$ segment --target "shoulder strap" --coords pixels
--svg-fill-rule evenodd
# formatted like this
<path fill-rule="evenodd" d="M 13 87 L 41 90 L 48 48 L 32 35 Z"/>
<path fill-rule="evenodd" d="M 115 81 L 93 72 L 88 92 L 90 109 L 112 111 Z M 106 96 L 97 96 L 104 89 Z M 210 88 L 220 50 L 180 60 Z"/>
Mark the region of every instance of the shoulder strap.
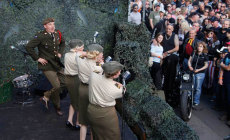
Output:
<path fill-rule="evenodd" d="M 194 70 L 196 70 L 197 65 L 199 58 L 199 54 L 197 58 L 197 59 Z M 194 54 L 192 58 L 193 60 L 195 53 L 195 51 Z"/>
<path fill-rule="evenodd" d="M 60 30 L 57 30 L 57 31 L 59 34 L 59 42 L 61 43 L 62 34 L 61 34 Z"/>

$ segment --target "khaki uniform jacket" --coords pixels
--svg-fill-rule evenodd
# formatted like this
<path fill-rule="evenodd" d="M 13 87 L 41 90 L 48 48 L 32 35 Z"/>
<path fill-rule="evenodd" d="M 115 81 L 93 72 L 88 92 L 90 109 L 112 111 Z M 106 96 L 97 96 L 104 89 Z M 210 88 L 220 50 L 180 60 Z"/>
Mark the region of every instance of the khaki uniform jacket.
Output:
<path fill-rule="evenodd" d="M 71 51 L 67 53 L 66 52 L 64 59 L 64 65 L 65 67 L 64 72 L 66 75 L 70 75 L 75 76 L 73 75 L 78 75 L 78 67 L 76 58 L 78 53 Z"/>
<path fill-rule="evenodd" d="M 82 56 L 77 55 L 76 59 L 77 61 L 78 71 L 79 69 L 78 74 L 79 78 L 82 83 L 88 84 L 89 80 L 89 78 L 92 72 L 100 73 L 101 74 L 103 73 L 103 69 L 102 69 L 101 65 L 97 65 L 96 61 L 91 59 L 83 58 L 80 57 Z"/>
<path fill-rule="evenodd" d="M 45 65 L 40 64 L 42 63 L 38 63 L 38 69 L 48 71 L 46 70 L 59 71 L 63 66 L 63 65 L 55 52 L 55 51 L 61 54 L 63 54 L 65 47 L 65 41 L 62 36 L 60 41 L 59 33 L 56 30 L 54 33 L 54 37 L 55 39 L 53 40 L 51 35 L 46 31 L 44 30 L 45 31 L 38 32 L 30 42 L 26 45 L 26 49 L 30 56 L 36 61 L 40 58 L 46 59 L 49 62 Z M 38 49 L 38 55 L 35 51 L 36 46 Z"/>
<path fill-rule="evenodd" d="M 115 99 L 123 97 L 122 96 L 122 92 L 123 88 L 118 86 L 117 81 L 116 83 L 113 79 L 107 78 L 103 75 L 98 74 L 94 72 L 92 72 L 89 81 L 89 102 L 92 104 L 97 105 L 103 107 L 105 107 L 114 106 L 116 103 Z"/>

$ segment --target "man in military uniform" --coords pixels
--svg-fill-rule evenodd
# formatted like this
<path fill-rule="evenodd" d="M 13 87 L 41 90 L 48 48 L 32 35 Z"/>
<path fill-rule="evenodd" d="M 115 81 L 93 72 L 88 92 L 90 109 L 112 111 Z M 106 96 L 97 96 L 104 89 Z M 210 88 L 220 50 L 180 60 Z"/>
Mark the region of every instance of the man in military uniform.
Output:
<path fill-rule="evenodd" d="M 62 36 L 61 35 L 60 31 L 56 30 L 55 29 L 55 23 L 53 18 L 48 18 L 43 21 L 44 29 L 44 31 L 38 32 L 31 41 L 27 44 L 26 49 L 29 54 L 33 59 L 33 60 L 38 61 L 38 68 L 43 71 L 44 74 L 47 78 L 51 84 L 53 88 L 51 90 L 44 92 L 44 96 L 40 99 L 45 105 L 45 106 L 48 110 L 48 102 L 51 95 L 51 97 L 53 102 L 56 109 L 58 115 L 63 115 L 63 114 L 60 109 L 60 98 L 59 94 L 61 91 L 61 89 L 64 85 L 64 78 L 62 66 L 63 68 L 63 66 L 60 60 L 61 57 L 65 47 L 65 42 Z M 38 49 L 38 54 L 33 50 L 37 47 Z"/>

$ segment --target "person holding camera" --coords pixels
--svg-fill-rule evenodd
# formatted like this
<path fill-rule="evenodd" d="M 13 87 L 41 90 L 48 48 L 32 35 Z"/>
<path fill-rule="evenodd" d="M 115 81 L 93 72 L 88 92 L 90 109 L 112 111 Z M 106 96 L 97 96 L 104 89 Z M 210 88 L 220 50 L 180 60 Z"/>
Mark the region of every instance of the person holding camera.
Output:
<path fill-rule="evenodd" d="M 92 72 L 99 73 L 97 74 L 102 74 L 103 70 L 101 66 L 104 62 L 103 57 L 103 48 L 101 45 L 97 44 L 92 44 L 87 47 L 88 48 L 86 53 L 84 56 L 82 55 L 77 56 L 76 58 L 78 69 L 78 74 L 80 82 L 79 89 L 79 99 L 78 103 L 79 113 L 79 123 L 81 127 L 80 130 L 80 140 L 85 140 L 86 138 L 87 129 L 87 125 L 89 125 L 87 113 L 87 109 L 89 102 L 88 92 L 89 90 L 89 78 Z"/>
<path fill-rule="evenodd" d="M 110 61 L 110 62 L 105 63 L 102 67 L 104 71 L 104 75 L 97 74 L 96 72 L 93 72 L 90 77 L 89 82 L 89 104 L 87 112 L 93 135 L 93 139 L 96 140 L 120 140 L 120 133 L 118 117 L 116 111 L 115 107 L 114 107 L 116 103 L 115 99 L 123 97 L 122 96 L 122 91 L 123 87 L 121 83 L 114 81 L 115 78 L 116 80 L 119 76 L 123 67 L 119 62 L 114 61 Z"/>
<path fill-rule="evenodd" d="M 194 72 L 193 82 L 194 84 L 194 108 L 195 108 L 199 105 L 200 101 L 201 91 L 202 86 L 205 76 L 205 69 L 207 69 L 208 65 L 208 59 L 207 55 L 206 55 L 208 51 L 207 49 L 207 45 L 203 41 L 199 41 L 201 42 L 198 42 L 196 47 L 194 51 L 190 57 L 189 56 L 188 65 L 190 71 Z"/>

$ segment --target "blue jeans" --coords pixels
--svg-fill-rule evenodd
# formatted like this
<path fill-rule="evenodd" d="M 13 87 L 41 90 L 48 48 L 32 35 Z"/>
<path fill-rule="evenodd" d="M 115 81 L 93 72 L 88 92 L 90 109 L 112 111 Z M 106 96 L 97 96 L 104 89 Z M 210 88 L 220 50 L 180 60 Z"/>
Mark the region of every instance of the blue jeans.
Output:
<path fill-rule="evenodd" d="M 199 73 L 195 74 L 193 78 L 194 90 L 194 102 L 195 104 L 199 104 L 200 102 L 201 90 L 203 82 L 205 77 L 205 73 Z"/>
<path fill-rule="evenodd" d="M 188 71 L 189 70 L 188 65 L 188 59 L 186 58 L 184 58 L 183 63 L 183 69 L 184 71 Z"/>

